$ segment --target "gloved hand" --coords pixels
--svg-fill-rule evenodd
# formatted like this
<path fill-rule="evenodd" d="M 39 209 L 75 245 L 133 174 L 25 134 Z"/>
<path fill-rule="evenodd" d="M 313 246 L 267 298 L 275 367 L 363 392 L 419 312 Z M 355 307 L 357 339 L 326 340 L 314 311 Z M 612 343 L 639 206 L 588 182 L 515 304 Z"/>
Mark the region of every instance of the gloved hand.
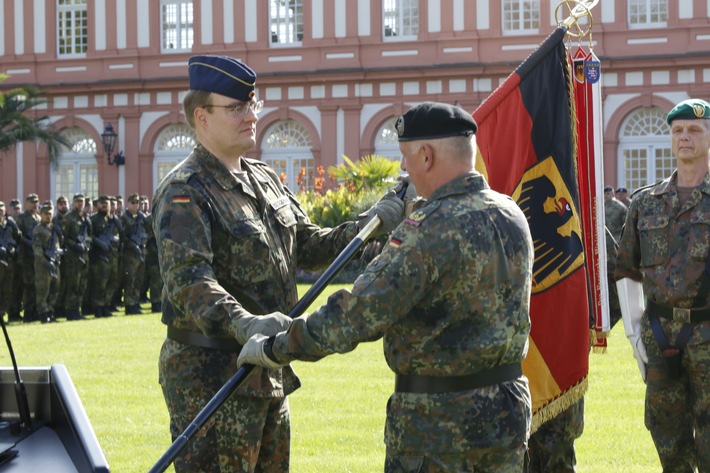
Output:
<path fill-rule="evenodd" d="M 251 337 L 257 334 L 266 335 L 267 337 L 287 330 L 293 320 L 286 315 L 279 312 L 275 312 L 270 314 L 262 315 L 245 316 L 236 320 L 236 338 L 239 343 L 244 345 Z"/>
<path fill-rule="evenodd" d="M 642 283 L 634 281 L 629 278 L 624 278 L 616 282 L 623 322 L 626 335 L 631 345 L 643 380 L 646 380 L 648 358 L 646 350 L 641 337 L 641 322 L 645 306 Z"/>
<path fill-rule="evenodd" d="M 398 226 L 404 218 L 404 201 L 396 196 L 396 189 L 391 189 L 376 203 L 368 210 L 359 215 L 358 228 L 361 229 L 365 227 L 369 221 L 377 215 L 381 221 L 380 226 L 373 232 L 373 236 L 376 236 L 388 234 Z"/>
<path fill-rule="evenodd" d="M 245 364 L 249 364 L 270 369 L 278 369 L 287 364 L 287 363 L 282 364 L 268 357 L 264 350 L 264 344 L 270 339 L 267 336 L 256 334 L 245 343 L 238 357 L 237 364 L 240 367 Z"/>

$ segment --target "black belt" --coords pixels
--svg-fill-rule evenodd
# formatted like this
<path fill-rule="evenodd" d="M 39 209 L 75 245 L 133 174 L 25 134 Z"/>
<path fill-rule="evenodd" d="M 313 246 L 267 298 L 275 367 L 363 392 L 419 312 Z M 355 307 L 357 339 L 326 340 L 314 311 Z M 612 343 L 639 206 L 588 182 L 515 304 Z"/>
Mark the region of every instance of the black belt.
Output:
<path fill-rule="evenodd" d="M 515 363 L 498 366 L 490 369 L 485 369 L 469 375 L 457 376 L 439 376 L 405 375 L 397 374 L 395 382 L 395 392 L 430 393 L 441 393 L 470 390 L 493 385 L 519 378 L 522 374 L 522 369 L 520 363 Z"/>
<path fill-rule="evenodd" d="M 211 338 L 206 336 L 201 333 L 188 331 L 171 326 L 167 326 L 167 338 L 184 344 L 201 347 L 233 352 L 240 352 L 242 347 L 234 338 Z"/>
<path fill-rule="evenodd" d="M 710 308 L 687 308 L 669 307 L 661 305 L 649 299 L 647 302 L 646 308 L 654 314 L 659 317 L 672 320 L 683 323 L 697 323 L 710 320 Z"/>

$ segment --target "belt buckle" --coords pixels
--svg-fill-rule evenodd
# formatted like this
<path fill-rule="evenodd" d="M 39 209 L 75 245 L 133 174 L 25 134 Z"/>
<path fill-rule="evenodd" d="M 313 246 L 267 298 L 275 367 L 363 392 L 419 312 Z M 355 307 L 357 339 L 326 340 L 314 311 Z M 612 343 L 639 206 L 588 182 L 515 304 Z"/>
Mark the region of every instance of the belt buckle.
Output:
<path fill-rule="evenodd" d="M 690 309 L 674 307 L 673 310 L 673 320 L 677 322 L 684 323 L 691 323 L 691 313 Z"/>

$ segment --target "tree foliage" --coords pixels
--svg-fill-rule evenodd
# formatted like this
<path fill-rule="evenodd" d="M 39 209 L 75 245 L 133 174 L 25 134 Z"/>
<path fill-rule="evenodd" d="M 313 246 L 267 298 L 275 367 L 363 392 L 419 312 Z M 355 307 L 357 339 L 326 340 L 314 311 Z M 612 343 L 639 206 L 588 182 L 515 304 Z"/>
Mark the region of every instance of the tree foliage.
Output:
<path fill-rule="evenodd" d="M 48 117 L 38 115 L 32 110 L 47 102 L 42 96 L 42 92 L 35 86 L 27 85 L 0 92 L 0 151 L 7 151 L 20 142 L 39 141 L 46 145 L 49 157 L 51 163 L 56 164 L 63 146 L 68 147 L 72 146 L 51 124 Z M 8 75 L 0 75 L 0 82 L 6 79 Z"/>

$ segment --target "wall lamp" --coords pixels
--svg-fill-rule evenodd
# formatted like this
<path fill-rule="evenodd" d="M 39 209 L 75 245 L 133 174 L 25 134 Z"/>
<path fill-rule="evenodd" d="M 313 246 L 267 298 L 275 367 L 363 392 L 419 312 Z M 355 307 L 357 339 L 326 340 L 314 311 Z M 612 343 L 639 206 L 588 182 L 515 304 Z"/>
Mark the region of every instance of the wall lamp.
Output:
<path fill-rule="evenodd" d="M 103 145 L 108 164 L 119 166 L 125 164 L 125 157 L 120 150 L 117 154 L 113 155 L 113 151 L 117 141 L 118 136 L 113 129 L 111 124 L 109 122 L 101 136 Z"/>

